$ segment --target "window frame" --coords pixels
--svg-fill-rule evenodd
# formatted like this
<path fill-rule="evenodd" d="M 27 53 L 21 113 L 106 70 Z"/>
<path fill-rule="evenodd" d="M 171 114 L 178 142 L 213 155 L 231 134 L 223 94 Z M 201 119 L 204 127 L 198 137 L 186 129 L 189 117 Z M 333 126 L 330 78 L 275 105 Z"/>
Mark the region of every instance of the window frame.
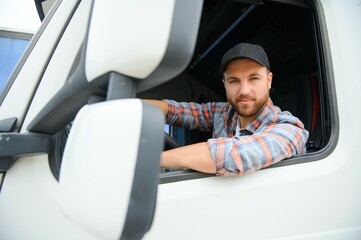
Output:
<path fill-rule="evenodd" d="M 44 20 L 35 35 L 32 36 L 30 41 L 27 47 L 22 56 L 19 60 L 12 73 L 8 79 L 7 82 L 2 90 L 0 94 L 0 106 L 1 106 L 8 93 L 17 77 L 23 66 L 27 60 L 37 43 L 41 36 L 45 30 L 51 19 L 62 2 L 62 0 L 59 0 L 55 2 L 53 7 L 46 18 Z M 25 35 L 21 35 L 24 36 L 25 38 Z"/>
<path fill-rule="evenodd" d="M 9 39 L 10 41 L 15 40 L 25 41 L 27 42 L 26 45 L 21 54 L 17 60 L 18 62 L 21 58 L 21 55 L 25 52 L 26 48 L 26 46 L 28 46 L 33 34 L 29 33 L 20 32 L 5 30 L 0 29 L 0 38 Z M 1 88 L 0 90 L 0 94 L 2 90 L 3 89 L 4 89 L 7 84 L 8 81 L 10 76 L 11 76 L 11 72 L 15 69 L 16 65 L 16 63 L 11 70 L 10 68 L 10 74 L 7 79 L 3 79 L 4 81 L 3 88 Z"/>

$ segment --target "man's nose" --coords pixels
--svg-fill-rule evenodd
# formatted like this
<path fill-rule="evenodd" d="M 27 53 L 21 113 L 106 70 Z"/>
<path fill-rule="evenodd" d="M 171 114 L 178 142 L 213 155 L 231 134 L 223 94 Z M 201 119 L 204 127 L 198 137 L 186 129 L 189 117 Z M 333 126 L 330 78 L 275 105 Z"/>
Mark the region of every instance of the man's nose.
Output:
<path fill-rule="evenodd" d="M 249 94 L 251 89 L 250 87 L 251 87 L 249 83 L 246 81 L 241 81 L 241 83 L 239 85 L 238 94 L 241 95 L 247 95 Z"/>

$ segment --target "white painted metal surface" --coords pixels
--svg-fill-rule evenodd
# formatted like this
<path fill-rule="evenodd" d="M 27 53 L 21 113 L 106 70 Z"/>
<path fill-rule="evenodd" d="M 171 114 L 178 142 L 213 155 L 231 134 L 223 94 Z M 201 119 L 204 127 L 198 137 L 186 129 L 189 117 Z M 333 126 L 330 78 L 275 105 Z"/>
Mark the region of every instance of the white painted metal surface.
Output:
<path fill-rule="evenodd" d="M 89 106 L 84 106 L 79 112 L 74 121 L 64 153 L 59 181 L 61 194 L 62 195 L 60 205 L 69 220 L 78 224 L 87 231 L 103 239 L 119 239 L 121 235 L 127 214 L 138 154 L 142 122 L 142 102 L 138 99 L 125 99 L 94 104 Z"/>
<path fill-rule="evenodd" d="M 86 76 L 89 81 L 90 81 L 108 72 L 113 71 L 132 77 L 143 79 L 152 73 L 161 61 L 168 45 L 174 4 L 174 0 L 165 1 L 161 0 L 152 1 L 142 0 L 125 1 L 114 0 L 101 1 L 101 7 L 98 7 L 92 14 L 92 19 L 90 24 L 89 39 L 87 47 Z M 114 31 L 114 28 L 122 29 L 122 31 Z"/>
<path fill-rule="evenodd" d="M 34 97 L 31 105 L 25 119 L 24 125 L 27 126 L 30 122 L 57 92 L 63 86 L 69 75 L 75 58 L 80 49 L 87 30 L 83 27 L 87 24 L 91 4 L 91 0 L 83 0 L 77 10 L 72 19 L 69 23 L 66 30 L 63 35 L 54 52 L 51 59 L 46 68 Z M 60 29 L 51 29 L 48 34 L 55 37 Z M 26 66 L 32 68 L 35 64 L 32 62 L 27 61 Z M 18 94 L 19 90 L 17 88 L 13 91 L 14 95 Z M 69 10 L 70 11 L 75 6 L 73 2 Z M 59 16 L 55 16 L 64 18 L 66 16 Z M 26 132 L 26 129 L 21 130 Z"/>
<path fill-rule="evenodd" d="M 335 96 L 337 100 L 340 132 L 335 150 L 326 158 L 313 162 L 263 170 L 248 176 L 231 178 L 212 177 L 159 185 L 157 208 L 152 228 L 144 239 L 309 239 L 356 239 L 360 239 L 361 235 L 361 168 L 359 138 L 361 132 L 359 128 L 361 93 L 361 69 L 358 65 L 361 52 L 361 5 L 359 0 L 347 1 L 323 0 L 317 2 L 324 26 L 325 39 L 330 51 L 324 53 L 331 61 L 327 62 L 327 69 L 336 87 Z M 69 221 L 61 210 L 62 198 L 59 184 L 50 173 L 47 156 L 34 156 L 20 158 L 7 173 L 0 195 L 0 239 L 98 239 L 98 237 L 86 231 Z M 54 41 L 49 32 L 39 42 L 42 46 L 42 50 L 34 49 L 34 54 L 24 66 L 7 98 L 0 109 L 0 118 L 16 116 L 22 119 L 26 106 L 31 100 L 31 91 L 24 88 L 33 88 L 45 58 Z M 65 20 L 66 16 L 73 7 L 74 1 L 68 0 L 54 22 L 53 34 L 58 32 Z M 51 98 L 45 92 L 48 87 L 40 87 L 37 102 Z M 65 80 L 54 78 L 54 86 L 58 86 Z M 32 114 L 40 110 L 40 104 L 31 110 Z"/>

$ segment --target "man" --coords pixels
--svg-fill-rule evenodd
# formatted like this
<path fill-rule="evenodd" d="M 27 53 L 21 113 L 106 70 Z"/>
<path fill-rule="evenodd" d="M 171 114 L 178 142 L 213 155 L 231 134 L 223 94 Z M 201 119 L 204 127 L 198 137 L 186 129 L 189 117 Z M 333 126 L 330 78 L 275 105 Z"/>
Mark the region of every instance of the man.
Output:
<path fill-rule="evenodd" d="M 223 55 L 220 69 L 223 73 L 223 80 L 228 103 L 209 103 L 205 104 L 187 103 L 180 103 L 169 100 L 158 101 L 153 99 L 146 101 L 161 107 L 166 117 L 167 123 L 191 129 L 197 129 L 207 131 L 213 131 L 213 138 L 208 141 L 178 148 L 163 152 L 161 158 L 161 166 L 165 168 L 188 168 L 207 173 L 214 173 L 225 176 L 234 175 L 243 175 L 275 163 L 287 158 L 306 152 L 305 144 L 309 134 L 300 120 L 287 112 L 282 112 L 278 107 L 274 106 L 269 96 L 272 80 L 272 74 L 267 55 L 261 46 L 247 43 L 239 43 Z"/>

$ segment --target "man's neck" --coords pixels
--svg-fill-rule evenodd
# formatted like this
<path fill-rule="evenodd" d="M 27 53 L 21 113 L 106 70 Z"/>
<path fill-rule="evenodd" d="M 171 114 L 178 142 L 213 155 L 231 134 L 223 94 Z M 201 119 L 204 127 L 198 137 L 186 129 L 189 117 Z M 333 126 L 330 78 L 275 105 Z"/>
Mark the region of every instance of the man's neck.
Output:
<path fill-rule="evenodd" d="M 239 116 L 238 118 L 238 122 L 240 129 L 244 129 L 246 126 L 250 124 L 255 120 L 256 116 L 254 116 L 247 118 Z"/>

